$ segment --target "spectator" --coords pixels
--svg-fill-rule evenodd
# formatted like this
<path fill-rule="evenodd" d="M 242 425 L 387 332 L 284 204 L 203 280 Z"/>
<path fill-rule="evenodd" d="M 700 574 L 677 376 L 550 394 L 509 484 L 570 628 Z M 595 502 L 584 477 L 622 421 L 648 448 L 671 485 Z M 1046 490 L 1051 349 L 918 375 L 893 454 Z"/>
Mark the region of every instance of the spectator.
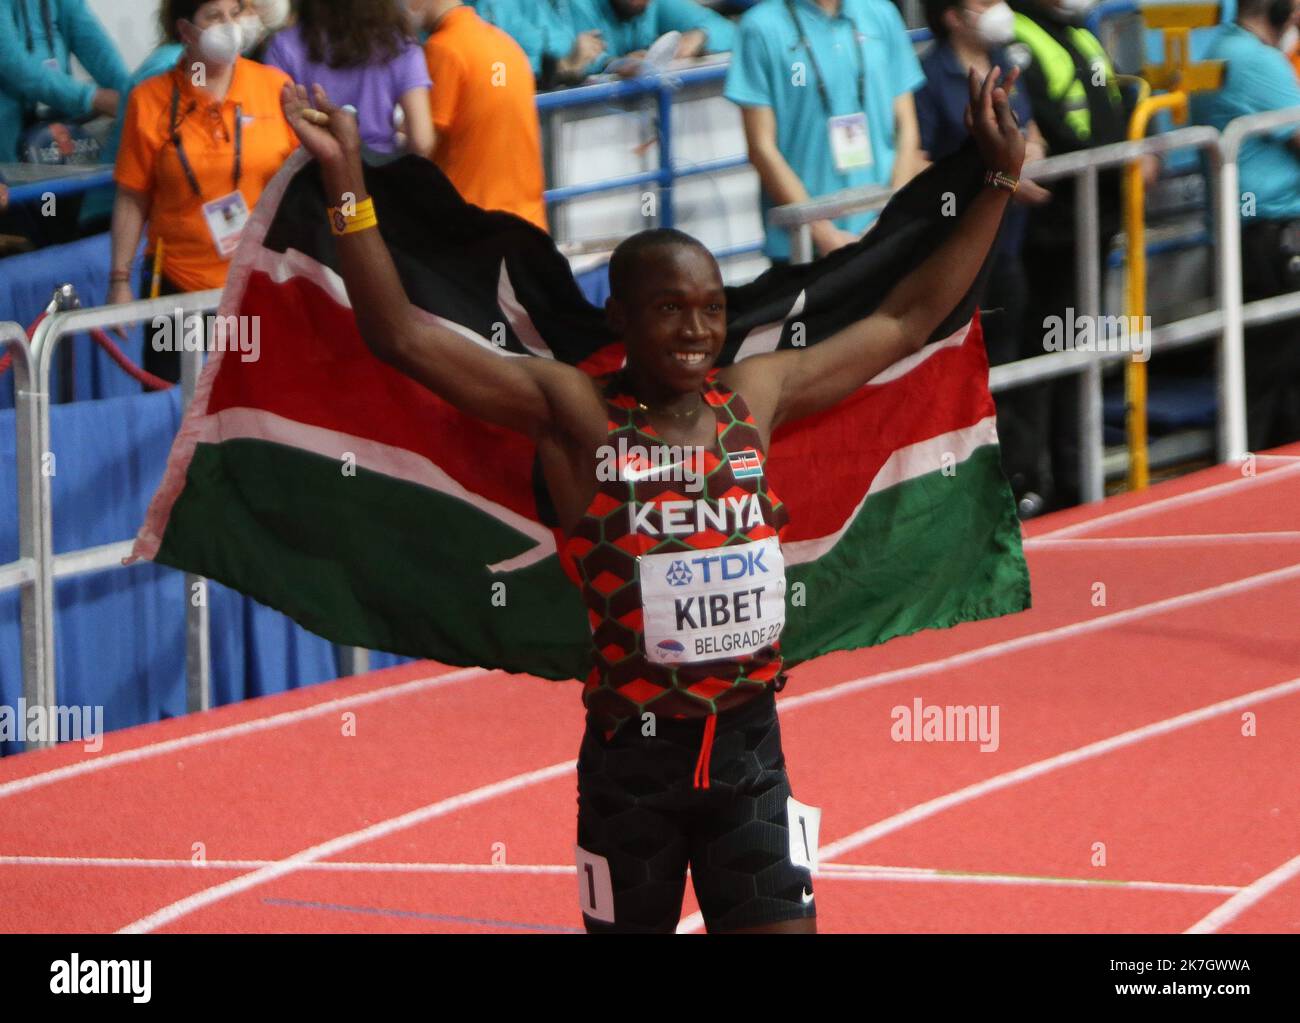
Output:
<path fill-rule="evenodd" d="M 927 80 L 915 95 L 921 145 L 928 160 L 939 160 L 957 150 L 968 136 L 963 116 L 969 100 L 968 74 L 973 68 L 982 80 L 995 64 L 1007 72 L 1012 67 L 1004 46 L 1013 39 L 1013 13 L 1003 0 L 926 0 L 925 14 L 936 43 L 920 62 Z M 1049 194 L 1024 177 L 1002 226 L 982 304 L 994 313 L 983 318 L 987 351 L 992 366 L 1042 353 L 1041 339 L 1036 331 L 1025 345 L 1023 328 L 1028 294 L 1022 251 L 1028 216 L 1027 203 L 1045 201 Z M 1029 481 L 1038 477 L 1034 467 L 1038 447 L 1030 433 L 1033 423 L 1026 418 L 1032 410 L 1021 388 L 997 395 L 999 434 L 1004 470 L 1025 516 L 1041 508 L 1041 497 L 1029 489 Z M 1026 162 L 1043 157 L 1045 149 L 1024 90 L 1014 89 L 1009 101 L 1026 135 Z"/>
<path fill-rule="evenodd" d="M 171 70 L 179 59 L 183 48 L 181 44 L 170 40 L 164 36 L 162 42 L 150 52 L 131 75 L 122 96 L 117 116 L 106 143 L 103 158 L 105 163 L 114 163 L 120 146 L 121 132 L 130 95 L 139 84 L 147 79 Z M 284 25 L 289 15 L 289 0 L 251 0 L 240 20 L 243 52 L 248 53 L 258 48 L 268 33 L 273 33 Z"/>
<path fill-rule="evenodd" d="M 1127 115 L 1113 68 L 1100 42 L 1080 24 L 1088 0 L 1013 0 L 1015 41 L 1007 49 L 1012 61 L 1022 68 L 1021 82 L 1031 102 L 1033 116 L 1051 156 L 1122 141 L 1126 136 Z M 1072 321 L 1069 310 L 1078 305 L 1075 258 L 1074 180 L 1061 178 L 1052 184 L 1052 200 L 1031 212 L 1024 250 L 1030 297 L 1024 342 L 1041 354 L 1047 323 Z M 1080 492 L 1077 379 L 1068 377 L 1027 390 L 1033 404 L 1032 437 L 1037 446 L 1037 478 L 1027 481 L 1029 489 L 1041 495 L 1047 509 L 1078 504 Z M 1104 259 L 1120 222 L 1120 172 L 1113 170 L 1099 173 L 1100 256 Z M 1157 165 L 1153 159 L 1148 177 L 1153 179 Z"/>
<path fill-rule="evenodd" d="M 241 50 L 245 56 L 260 63 L 266 63 L 265 52 L 271 38 L 288 24 L 291 14 L 291 0 L 247 0 L 244 14 L 240 21 L 243 42 Z"/>
<path fill-rule="evenodd" d="M 574 26 L 578 31 L 599 31 L 607 52 L 591 64 L 587 72 L 596 74 L 617 57 L 640 58 L 656 39 L 670 31 L 682 32 L 676 55 L 678 59 L 693 57 L 706 52 L 725 52 L 733 49 L 735 34 L 732 22 L 692 0 L 568 0 Z M 622 69 L 628 74 L 636 71 L 635 63 L 630 63 Z"/>
<path fill-rule="evenodd" d="M 148 251 L 153 256 L 162 245 L 161 294 L 222 288 L 242 228 L 266 185 L 298 143 L 281 110 L 281 91 L 290 79 L 281 71 L 240 58 L 242 0 L 164 0 L 160 17 L 166 37 L 185 46 L 176 68 L 142 82 L 130 97 L 115 171 L 118 193 L 113 212 L 110 303 L 132 300 L 129 271 L 145 222 L 149 227 Z M 178 379 L 179 359 L 177 352 L 156 352 L 146 346 L 145 368 L 166 379 Z M 149 295 L 152 257 L 143 268 L 140 295 Z"/>
<path fill-rule="evenodd" d="M 724 94 L 741 107 L 749 155 L 763 184 L 763 217 L 774 206 L 802 202 L 847 188 L 874 185 L 900 187 L 923 168 L 913 91 L 926 81 L 896 7 L 884 0 L 764 0 L 743 16 Z M 855 240 L 875 218 L 874 211 L 811 224 L 813 243 L 818 253 L 826 254 Z M 767 228 L 765 251 L 774 264 L 790 260 L 789 234 L 785 229 Z"/>
<path fill-rule="evenodd" d="M 266 51 L 266 62 L 285 71 L 297 83 L 307 86 L 322 84 L 333 103 L 355 107 L 363 144 L 378 152 L 391 153 L 398 149 L 393 111 L 398 107 L 402 110 L 406 151 L 428 158 L 433 152 L 433 132 L 429 94 L 430 78 L 423 54 L 410 32 L 406 16 L 396 3 L 376 3 L 372 0 L 299 0 L 296 24 L 275 34 Z"/>
<path fill-rule="evenodd" d="M 475 0 L 473 5 L 480 17 L 511 35 L 525 52 L 541 88 L 579 81 L 586 75 L 587 69 L 603 54 L 605 47 L 599 30 L 576 32 L 570 6 L 571 0 Z"/>
<path fill-rule="evenodd" d="M 1242 270 L 1244 299 L 1249 301 L 1300 290 L 1300 128 L 1294 125 L 1246 140 L 1239 155 L 1242 226 Z M 1227 62 L 1222 89 L 1192 95 L 1192 120 L 1222 130 L 1230 120 L 1246 115 L 1300 105 L 1300 86 L 1279 44 L 1286 30 L 1300 18 L 1295 0 L 1239 0 L 1236 21 L 1219 27 L 1211 39 L 1204 59 Z M 1300 439 L 1300 346 L 1296 319 L 1246 329 L 1247 433 L 1251 451 Z"/>
<path fill-rule="evenodd" d="M 128 73 L 112 41 L 94 15 L 86 9 L 85 0 L 0 0 L 0 163 L 17 160 L 23 135 L 42 121 L 60 118 L 85 118 L 93 114 L 115 117 Z M 70 74 L 73 55 L 90 74 L 94 82 L 83 82 Z"/>
<path fill-rule="evenodd" d="M 506 33 L 482 20 L 475 11 L 458 0 L 408 0 L 408 7 L 418 27 L 430 33 L 425 45 L 425 56 L 432 81 L 432 118 L 435 131 L 434 160 L 466 200 L 486 209 L 508 211 L 547 230 L 540 130 L 533 75 L 524 51 Z"/>

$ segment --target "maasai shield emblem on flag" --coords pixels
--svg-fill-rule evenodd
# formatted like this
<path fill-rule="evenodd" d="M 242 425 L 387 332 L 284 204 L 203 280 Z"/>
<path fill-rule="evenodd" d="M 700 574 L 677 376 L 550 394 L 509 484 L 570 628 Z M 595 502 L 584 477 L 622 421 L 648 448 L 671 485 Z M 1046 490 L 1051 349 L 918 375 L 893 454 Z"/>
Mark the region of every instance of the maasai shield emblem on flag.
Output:
<path fill-rule="evenodd" d="M 336 261 L 318 169 L 300 149 L 265 191 L 234 259 L 219 315 L 260 316 L 260 358 L 245 363 L 238 351 L 211 354 L 133 553 L 215 579 L 284 612 L 312 631 L 340 643 L 561 679 L 585 676 L 589 628 L 580 596 L 560 565 L 552 519 L 530 440 L 465 416 L 370 353 L 358 334 Z M 986 359 L 975 302 L 978 285 L 919 353 L 895 365 L 837 407 L 777 431 L 764 468 L 791 515 L 784 542 L 790 596 L 782 648 L 789 664 L 917 631 L 1015 612 L 1030 606 L 1029 582 L 1012 495 L 1001 473 Z M 467 205 L 433 164 L 411 156 L 365 169 L 381 227 L 413 304 L 504 358 L 554 358 L 598 375 L 618 369 L 623 355 L 599 311 L 582 297 L 567 262 L 544 233 L 516 217 Z M 979 158 L 971 146 L 926 171 L 896 196 L 864 239 L 812 264 L 774 269 L 746 286 L 728 289 L 728 338 L 719 365 L 776 348 L 813 344 L 876 307 L 893 284 L 934 250 L 956 221 L 942 215 L 946 192 L 961 206 L 982 186 Z"/>

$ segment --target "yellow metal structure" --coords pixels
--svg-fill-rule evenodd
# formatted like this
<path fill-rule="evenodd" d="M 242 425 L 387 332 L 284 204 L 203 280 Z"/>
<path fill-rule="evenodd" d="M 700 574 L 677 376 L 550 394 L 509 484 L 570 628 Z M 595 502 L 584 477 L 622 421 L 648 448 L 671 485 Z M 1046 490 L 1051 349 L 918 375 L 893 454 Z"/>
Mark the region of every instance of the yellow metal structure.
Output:
<path fill-rule="evenodd" d="M 1163 32 L 1164 63 L 1145 66 L 1140 77 L 1147 83 L 1132 114 L 1127 135 L 1130 142 L 1144 138 L 1151 118 L 1161 111 L 1169 111 L 1176 125 L 1187 123 L 1189 92 L 1219 88 L 1223 72 L 1222 62 L 1190 63 L 1190 36 L 1192 28 L 1213 26 L 1219 22 L 1219 4 L 1162 3 L 1141 6 L 1140 11 L 1146 27 Z M 1125 167 L 1125 226 L 1129 256 L 1127 263 L 1125 303 L 1129 325 L 1143 323 L 1146 309 L 1145 186 L 1140 160 L 1133 161 Z M 1147 430 L 1147 378 L 1145 362 L 1132 357 L 1125 366 L 1126 423 L 1129 458 L 1128 490 L 1143 490 L 1150 484 Z M 1164 95 L 1150 97 L 1151 89 L 1164 90 Z M 1144 343 L 1134 354 L 1149 350 Z"/>

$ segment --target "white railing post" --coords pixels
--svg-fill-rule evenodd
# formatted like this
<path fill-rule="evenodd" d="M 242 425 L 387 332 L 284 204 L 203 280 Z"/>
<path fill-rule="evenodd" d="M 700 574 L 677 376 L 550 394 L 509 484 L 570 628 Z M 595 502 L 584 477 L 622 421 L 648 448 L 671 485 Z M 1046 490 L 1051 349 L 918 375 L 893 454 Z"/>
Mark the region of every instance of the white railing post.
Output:
<path fill-rule="evenodd" d="M 1078 378 L 1079 489 L 1082 502 L 1095 502 L 1104 498 L 1104 436 L 1101 362 L 1095 358 L 1088 362 Z M 1076 205 L 1075 210 L 1077 295 L 1082 315 L 1096 318 L 1101 312 L 1100 252 L 1097 168 L 1089 165 L 1076 176 Z"/>

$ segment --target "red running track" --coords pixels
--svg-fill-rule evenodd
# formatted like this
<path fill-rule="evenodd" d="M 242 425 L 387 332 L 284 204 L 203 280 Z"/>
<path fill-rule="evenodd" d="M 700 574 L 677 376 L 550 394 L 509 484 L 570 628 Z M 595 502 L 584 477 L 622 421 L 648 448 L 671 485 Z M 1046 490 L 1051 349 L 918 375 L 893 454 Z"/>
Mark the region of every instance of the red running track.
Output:
<path fill-rule="evenodd" d="M 819 929 L 830 932 L 1300 932 L 1300 452 L 1297 445 L 1258 458 L 1253 470 L 1227 465 L 1028 524 L 1025 535 L 1036 606 L 1022 615 L 903 638 L 879 648 L 829 656 L 795 670 L 779 704 L 795 798 L 823 809 L 818 895 Z M 578 686 L 422 662 L 107 735 L 98 754 L 74 744 L 0 760 L 0 930 L 23 932 L 561 932 L 581 929 L 572 854 L 577 816 L 574 762 L 583 726 Z M 997 708 L 997 743 L 893 741 L 894 709 L 922 705 Z M 703 928 L 689 889 L 680 930 Z"/>

